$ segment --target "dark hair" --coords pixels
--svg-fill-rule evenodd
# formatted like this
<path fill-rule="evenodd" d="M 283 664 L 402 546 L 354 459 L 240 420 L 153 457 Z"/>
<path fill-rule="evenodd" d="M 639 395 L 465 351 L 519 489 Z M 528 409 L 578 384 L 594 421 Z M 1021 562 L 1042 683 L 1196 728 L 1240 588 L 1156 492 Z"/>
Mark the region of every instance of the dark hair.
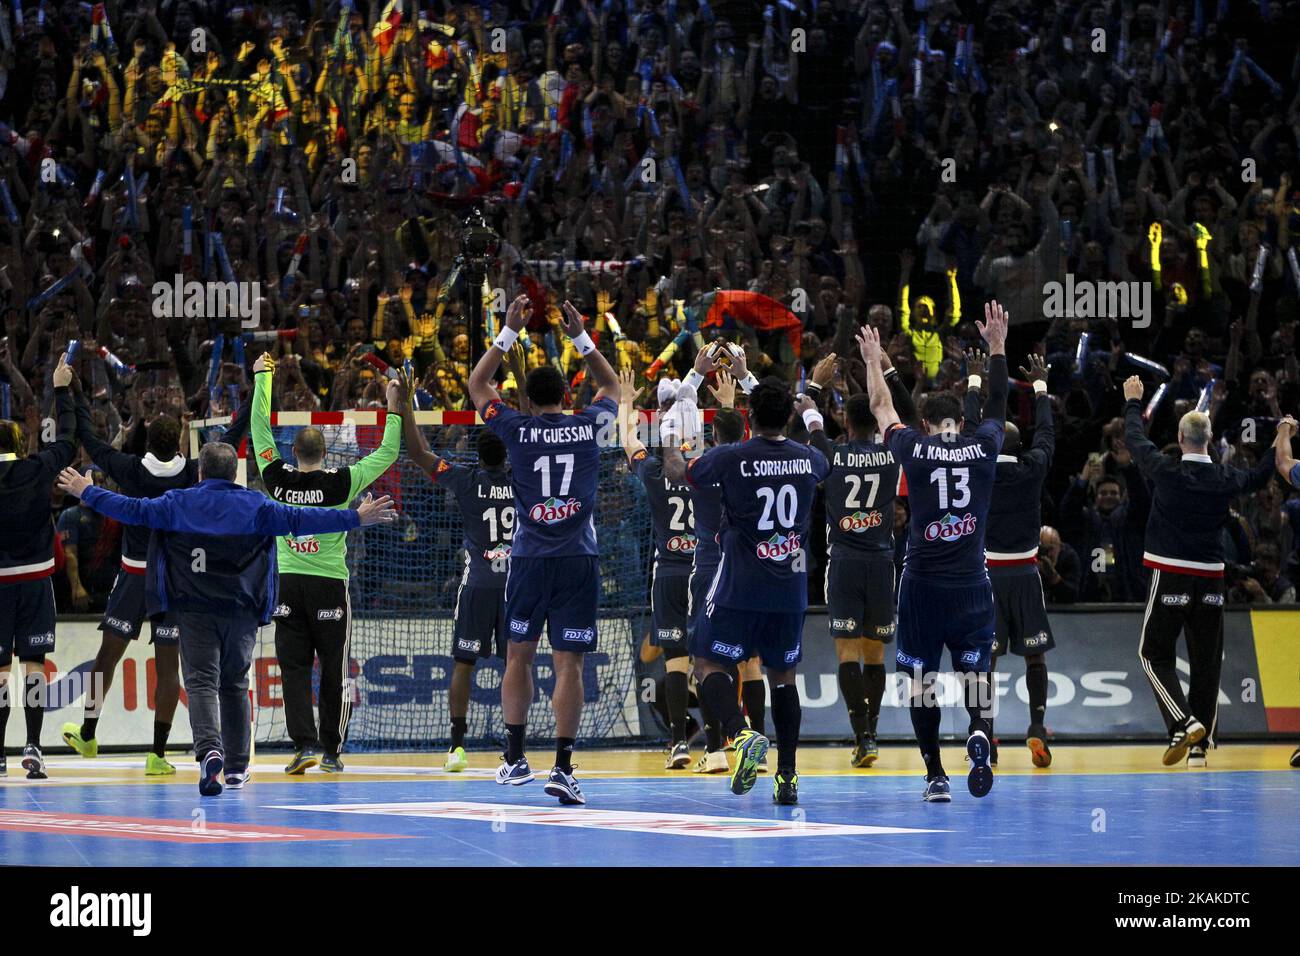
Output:
<path fill-rule="evenodd" d="M 872 411 L 869 397 L 865 394 L 857 394 L 850 397 L 844 405 L 846 420 L 858 438 L 871 435 L 876 430 L 876 422 Z"/>
<path fill-rule="evenodd" d="M 750 412 L 756 427 L 765 430 L 778 430 L 785 427 L 793 413 L 793 397 L 787 384 L 782 380 L 774 376 L 767 376 L 750 393 L 749 400 Z"/>
<path fill-rule="evenodd" d="M 954 393 L 950 391 L 938 391 L 923 395 L 919 404 L 919 414 L 929 425 L 940 426 L 947 420 L 957 423 L 963 419 L 962 405 Z"/>
<path fill-rule="evenodd" d="M 13 421 L 0 419 L 0 453 L 18 453 L 22 442 L 22 435 L 19 425 Z"/>
<path fill-rule="evenodd" d="M 313 427 L 304 427 L 295 436 L 292 446 L 298 463 L 302 465 L 314 465 L 320 463 L 325 456 L 325 442 L 323 434 L 320 429 Z"/>
<path fill-rule="evenodd" d="M 147 450 L 156 458 L 161 461 L 170 461 L 178 454 L 181 429 L 179 421 L 170 415 L 161 415 L 148 425 L 146 441 Z"/>
<path fill-rule="evenodd" d="M 505 461 L 507 453 L 506 445 L 495 433 L 485 428 L 479 431 L 477 442 L 477 452 L 481 463 L 488 467 L 497 467 Z"/>
<path fill-rule="evenodd" d="M 551 365 L 542 365 L 528 372 L 525 385 L 525 394 L 535 406 L 542 407 L 562 404 L 565 393 L 565 381 L 560 372 Z"/>
<path fill-rule="evenodd" d="M 1122 495 L 1126 490 L 1126 481 L 1120 476 L 1107 474 L 1098 479 L 1095 486 L 1098 490 L 1102 484 L 1115 484 L 1120 490 Z"/>
<path fill-rule="evenodd" d="M 223 442 L 208 442 L 201 447 L 199 459 L 199 469 L 204 479 L 217 479 L 234 480 L 237 473 L 237 456 L 233 447 Z"/>
<path fill-rule="evenodd" d="M 729 444 L 738 442 L 743 438 L 745 427 L 743 418 L 738 411 L 732 408 L 722 408 L 717 411 L 712 422 L 713 441 L 715 445 L 720 444 Z"/>

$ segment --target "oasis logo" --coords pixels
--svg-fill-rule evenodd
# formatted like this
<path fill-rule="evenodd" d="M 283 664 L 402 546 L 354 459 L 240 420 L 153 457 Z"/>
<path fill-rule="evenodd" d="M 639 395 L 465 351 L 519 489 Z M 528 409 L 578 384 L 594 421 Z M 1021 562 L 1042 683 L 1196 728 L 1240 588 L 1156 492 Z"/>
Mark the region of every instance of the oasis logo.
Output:
<path fill-rule="evenodd" d="M 759 558 L 766 560 L 783 561 L 789 556 L 801 548 L 801 536 L 797 533 L 793 533 L 787 536 L 776 532 L 768 540 L 760 542 L 756 548 L 756 553 Z"/>
<path fill-rule="evenodd" d="M 579 629 L 566 628 L 563 631 L 562 639 L 567 642 L 589 644 L 593 642 L 595 636 L 593 628 Z"/>
<path fill-rule="evenodd" d="M 331 610 L 317 610 L 317 621 L 342 621 L 344 613 L 342 608 L 336 608 Z"/>
<path fill-rule="evenodd" d="M 743 648 L 738 645 L 730 645 L 722 642 L 714 641 L 711 646 L 711 650 L 716 653 L 734 660 L 739 660 L 743 653 Z"/>
<path fill-rule="evenodd" d="M 152 898 L 150 893 L 82 893 L 75 884 L 68 893 L 56 893 L 51 898 L 50 926 L 65 928 L 92 927 L 130 927 L 137 938 L 151 934 L 151 920 Z"/>
<path fill-rule="evenodd" d="M 665 546 L 666 550 L 671 553 L 692 553 L 696 550 L 697 544 L 697 538 L 691 534 L 683 534 L 681 535 L 676 535 L 668 539 Z"/>
<path fill-rule="evenodd" d="M 878 511 L 864 512 L 858 511 L 839 519 L 839 529 L 846 532 L 860 533 L 881 526 L 883 519 L 882 513 Z"/>
<path fill-rule="evenodd" d="M 290 538 L 285 538 L 290 548 L 297 553 L 304 554 L 314 554 L 319 553 L 320 548 L 320 544 L 317 538 L 301 539 Z"/>
<path fill-rule="evenodd" d="M 976 532 L 976 520 L 973 515 L 967 514 L 960 518 L 948 513 L 944 517 L 927 525 L 925 531 L 925 540 L 930 541 L 940 540 L 945 541 L 953 541 Z"/>
<path fill-rule="evenodd" d="M 573 497 L 565 501 L 553 497 L 534 505 L 529 511 L 529 517 L 533 522 L 543 524 L 555 524 L 567 520 L 581 511 L 582 503 Z"/>

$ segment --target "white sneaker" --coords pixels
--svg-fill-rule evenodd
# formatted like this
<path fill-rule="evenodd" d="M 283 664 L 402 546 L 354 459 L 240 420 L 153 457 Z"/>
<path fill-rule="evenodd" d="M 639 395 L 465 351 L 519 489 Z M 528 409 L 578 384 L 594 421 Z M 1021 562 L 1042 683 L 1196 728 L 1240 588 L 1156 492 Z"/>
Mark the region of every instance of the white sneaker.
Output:
<path fill-rule="evenodd" d="M 226 773 L 224 779 L 226 789 L 237 790 L 242 789 L 251 778 L 251 771 L 247 770 L 237 773 Z"/>
<path fill-rule="evenodd" d="M 682 769 L 688 766 L 690 762 L 690 752 L 688 744 L 684 742 L 677 742 L 672 747 L 665 765 L 665 769 L 671 770 Z"/>
<path fill-rule="evenodd" d="M 497 784 L 504 785 L 521 785 L 533 781 L 535 778 L 525 756 L 513 764 L 505 761 L 503 756 L 503 761 L 496 771 L 494 779 Z"/>
<path fill-rule="evenodd" d="M 573 773 L 555 767 L 550 773 L 544 791 L 548 794 L 557 797 L 562 805 L 586 805 L 586 799 Z"/>
<path fill-rule="evenodd" d="M 1194 745 L 1189 749 L 1187 757 L 1187 765 L 1189 769 L 1204 769 L 1207 765 L 1207 755 L 1206 748 L 1201 745 Z"/>
<path fill-rule="evenodd" d="M 693 769 L 694 773 L 706 774 L 729 773 L 730 769 L 725 752 L 720 750 L 707 753 L 700 758 Z"/>

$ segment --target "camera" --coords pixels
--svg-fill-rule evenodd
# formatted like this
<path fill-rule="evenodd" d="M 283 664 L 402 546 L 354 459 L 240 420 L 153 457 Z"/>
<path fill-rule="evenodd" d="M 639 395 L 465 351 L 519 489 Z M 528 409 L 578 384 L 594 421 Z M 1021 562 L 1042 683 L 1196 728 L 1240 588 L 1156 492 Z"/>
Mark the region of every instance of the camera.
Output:
<path fill-rule="evenodd" d="M 500 237 L 492 227 L 488 224 L 479 210 L 474 210 L 465 220 L 461 240 L 461 250 L 467 259 L 474 260 L 492 259 L 496 256 L 500 247 Z"/>

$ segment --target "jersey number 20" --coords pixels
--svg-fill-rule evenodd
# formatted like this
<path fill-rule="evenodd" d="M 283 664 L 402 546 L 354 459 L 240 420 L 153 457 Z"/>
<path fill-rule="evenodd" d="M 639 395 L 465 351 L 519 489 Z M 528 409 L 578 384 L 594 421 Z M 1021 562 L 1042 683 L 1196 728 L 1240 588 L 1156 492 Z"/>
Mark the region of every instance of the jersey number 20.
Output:
<path fill-rule="evenodd" d="M 782 528 L 791 529 L 795 527 L 797 504 L 796 492 L 793 485 L 785 484 L 777 490 L 767 487 L 757 488 L 757 496 L 763 503 L 763 511 L 757 526 L 759 530 L 774 530 L 778 521 Z"/>

